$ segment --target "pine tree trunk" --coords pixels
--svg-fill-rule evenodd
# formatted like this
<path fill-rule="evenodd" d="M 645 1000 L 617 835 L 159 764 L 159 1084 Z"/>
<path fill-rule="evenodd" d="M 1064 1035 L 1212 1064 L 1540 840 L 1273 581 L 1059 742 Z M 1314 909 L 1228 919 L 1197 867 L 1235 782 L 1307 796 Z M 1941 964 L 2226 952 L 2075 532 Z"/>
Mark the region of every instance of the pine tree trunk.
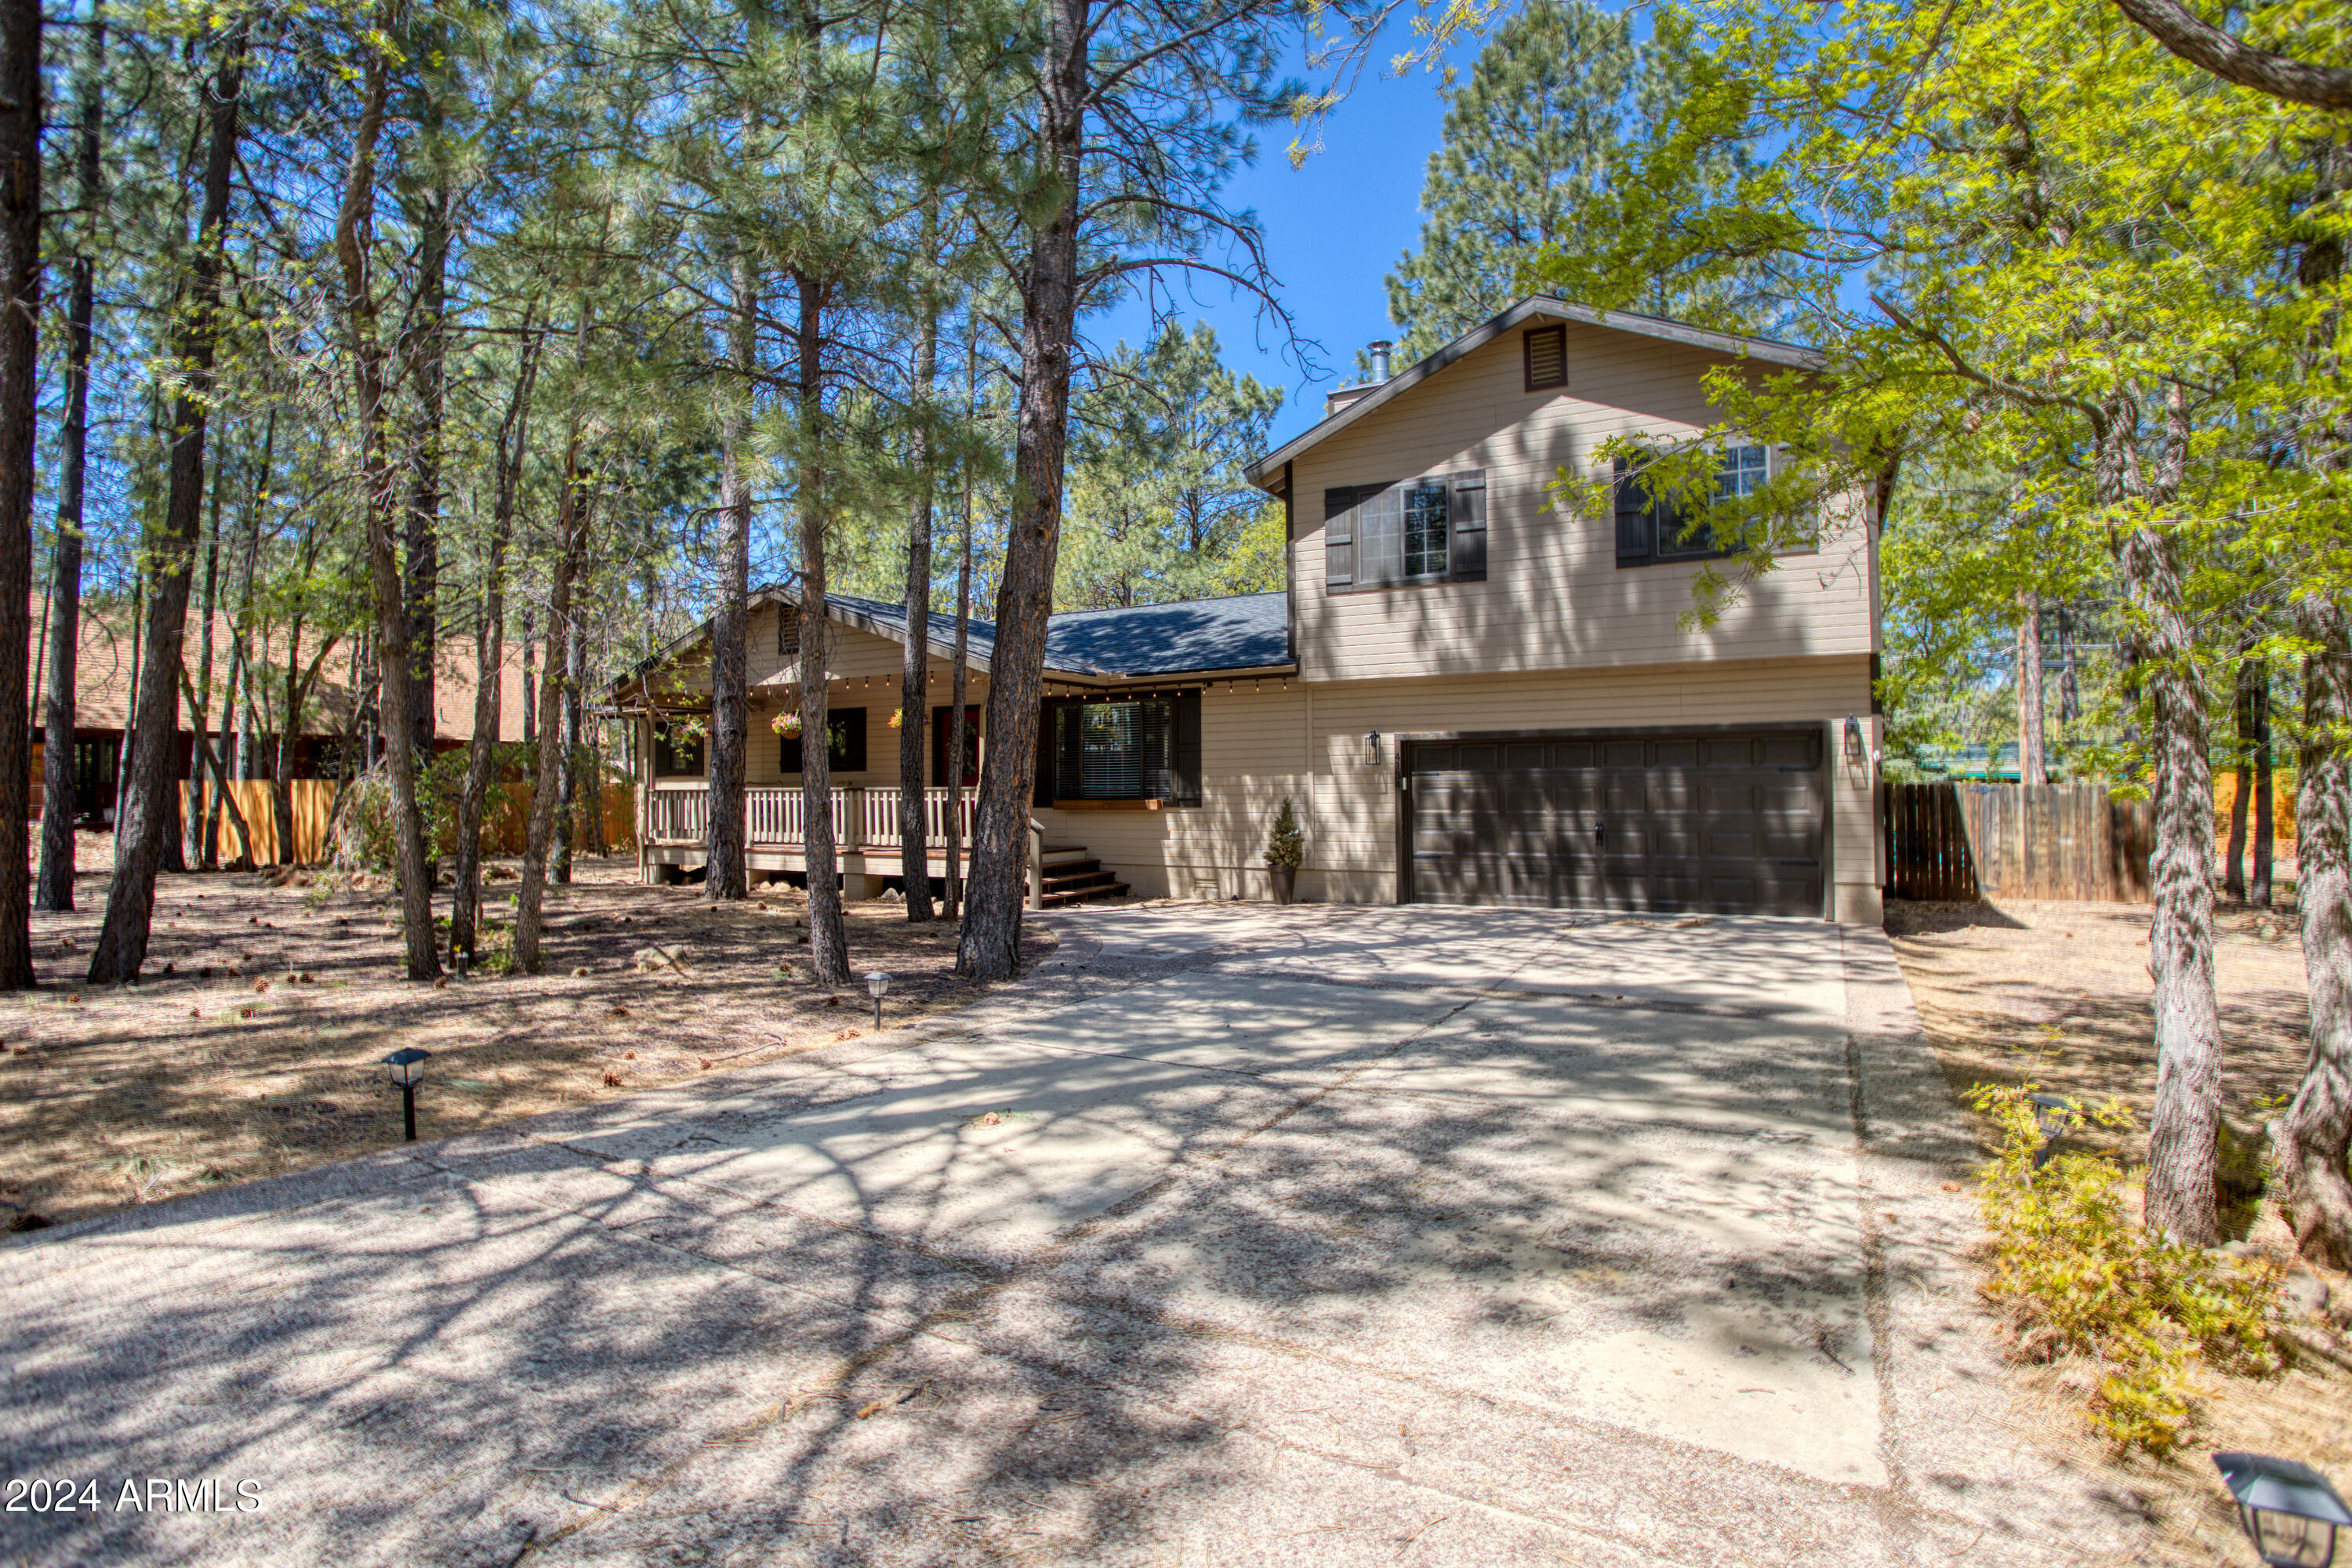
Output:
<path fill-rule="evenodd" d="M 1059 536 L 1078 273 L 1078 193 L 1087 111 L 1087 0 L 1047 0 L 1046 73 L 1040 79 L 1040 138 L 1063 186 L 1057 207 L 1036 230 L 1022 282 L 1024 308 L 1013 507 L 999 595 L 985 732 L 988 740 L 974 832 L 973 860 L 959 948 L 958 973 L 982 981 L 1008 980 L 1017 973 L 1045 643 Z"/>
<path fill-rule="evenodd" d="M 926 304 L 919 324 L 912 382 L 915 425 L 910 459 L 919 489 L 909 520 L 904 604 L 907 635 L 902 651 L 899 748 L 899 828 L 901 869 L 908 920 L 927 922 L 935 917 L 929 873 L 925 800 L 933 505 L 928 422 L 936 368 L 937 311 Z M 926 215 L 924 258 L 931 255 L 933 225 Z"/>
<path fill-rule="evenodd" d="M 2293 1101 L 2270 1128 L 2284 1201 L 2303 1257 L 2326 1268 L 2352 1269 L 2352 764 L 2341 740 L 2352 718 L 2352 638 L 2340 604 L 2306 600 L 2302 616 L 2306 635 L 2319 650 L 2304 664 L 2305 719 L 2297 785 L 2297 902 L 2308 991 L 2310 1045 L 2305 1073 Z"/>
<path fill-rule="evenodd" d="M 0 685 L 14 710 L 0 714 L 0 990 L 27 989 L 37 984 L 30 957 L 28 849 L 30 737 L 26 705 L 32 565 L 31 516 L 36 488 L 37 413 L 41 391 L 37 335 L 42 281 L 40 164 L 42 19 L 38 0 L 6 0 L 0 4 Z"/>
<path fill-rule="evenodd" d="M 807 876 L 810 956 L 814 976 L 822 984 L 845 984 L 850 981 L 837 850 L 831 820 L 827 671 L 832 640 L 826 612 L 826 508 L 822 392 L 822 305 L 817 280 L 796 270 L 793 279 L 798 301 L 800 452 L 798 479 L 801 583 L 800 703 L 803 723 L 803 861 Z"/>
<path fill-rule="evenodd" d="M 2243 864 L 2248 815 L 2252 795 L 2252 735 L 2254 726 L 2252 709 L 2254 699 L 2253 676 L 2256 660 L 2242 656 L 2238 663 L 2234 698 L 2233 795 L 2221 884 L 2225 897 L 2243 902 L 2247 892 Z"/>
<path fill-rule="evenodd" d="M 2074 727 L 2081 716 L 2080 687 L 2077 673 L 2072 615 L 2067 605 L 2062 602 L 2056 608 L 2055 617 L 2060 654 L 2058 719 L 2060 742 L 2063 747 L 2072 742 Z"/>
<path fill-rule="evenodd" d="M 539 711 L 554 721 L 559 713 L 560 691 L 568 658 L 568 638 L 577 633 L 572 624 L 573 579 L 584 538 L 583 476 L 580 465 L 582 442 L 576 417 L 567 442 L 562 486 L 558 506 L 558 549 L 551 570 L 548 606 L 548 637 L 539 699 Z M 541 914 L 548 861 L 561 792 L 562 731 L 559 721 L 547 724 L 537 754 L 536 775 L 519 889 L 514 933 L 514 960 L 517 972 L 536 974 L 541 970 Z M 583 304 L 578 337 L 584 342 L 587 315 Z"/>
<path fill-rule="evenodd" d="M 89 373 L 94 319 L 94 261 L 86 242 L 72 262 L 68 297 L 56 539 L 51 565 L 51 600 L 44 712 L 44 808 L 37 903 L 44 910 L 68 911 L 74 908 L 75 819 L 81 810 L 96 805 L 76 799 L 76 702 L 88 433 Z M 77 161 L 80 198 L 87 213 L 97 214 L 105 203 L 101 160 L 105 37 L 102 5 L 94 2 L 87 30 Z"/>
<path fill-rule="evenodd" d="M 432 916 L 433 873 L 424 833 L 415 735 L 408 621 L 394 545 L 394 517 L 402 510 L 396 477 L 387 448 L 387 394 L 371 273 L 376 144 L 384 118 L 387 68 L 381 49 L 371 47 L 363 78 L 364 102 L 337 226 L 336 245 L 344 281 L 344 310 L 351 342 L 367 524 L 367 554 L 373 597 L 374 665 L 379 698 L 379 726 L 389 784 L 390 812 L 402 900 L 406 976 L 415 982 L 436 978 L 440 971 Z M 281 736 L 280 755 L 286 758 L 288 736 Z"/>
<path fill-rule="evenodd" d="M 255 470 L 246 513 L 247 548 L 240 574 L 236 607 L 230 617 L 230 662 L 223 685 L 222 719 L 217 736 L 216 779 L 240 764 L 244 747 L 243 728 L 249 726 L 240 709 L 240 690 L 247 683 L 247 647 L 246 637 L 261 511 L 273 467 L 276 410 L 267 417 L 262 457 Z M 239 803 L 236 803 L 238 846 L 228 863 L 235 869 L 252 866 L 252 839 Z M 204 829 L 210 842 L 218 845 L 223 805 L 229 805 L 226 784 L 215 794 Z"/>
<path fill-rule="evenodd" d="M 970 485 L 967 479 L 962 506 L 962 535 L 958 578 L 957 605 L 950 682 L 950 712 L 946 771 L 950 802 L 945 823 L 946 915 L 960 920 L 964 902 L 961 799 L 968 752 L 967 727 L 970 609 L 971 597 L 972 546 Z"/>
<path fill-rule="evenodd" d="M 426 194 L 418 241 L 419 261 L 412 357 L 416 409 L 410 446 L 411 474 L 405 521 L 404 601 L 411 656 L 412 734 L 415 755 L 427 761 L 433 756 L 437 728 L 436 660 L 440 635 L 438 614 L 438 526 L 441 503 L 446 348 L 446 271 L 449 248 L 451 193 L 443 180 Z M 443 112 L 438 92 L 428 92 L 423 131 L 428 142 L 437 136 Z"/>
<path fill-rule="evenodd" d="M 2155 846 L 2149 868 L 2155 897 L 2150 939 L 2158 1064 L 2146 1191 L 2148 1226 L 2190 1245 L 2210 1246 L 2219 1240 L 2216 1182 L 2221 1072 L 2212 942 L 2212 801 L 2205 703 L 2197 680 L 2195 631 L 2187 616 L 2172 541 L 2157 528 L 2144 525 L 2130 531 L 2122 552 L 2126 577 L 2141 624 L 2139 675 L 2153 711 L 2149 742 L 2154 763 Z"/>
<path fill-rule="evenodd" d="M 131 778 L 131 761 L 137 737 L 137 697 L 141 685 L 144 639 L 141 633 L 146 622 L 147 574 L 143 563 L 135 573 L 131 633 L 131 657 L 127 689 L 131 697 L 126 707 L 124 731 L 118 744 L 118 762 L 112 819 L 114 826 L 113 865 L 120 869 L 127 844 L 121 830 L 126 814 Z"/>
<path fill-rule="evenodd" d="M 522 666 L 522 742 L 527 746 L 535 744 L 538 737 L 537 713 L 538 700 L 535 661 L 535 605 L 527 596 L 521 624 Z"/>
<path fill-rule="evenodd" d="M 709 748 L 705 896 L 713 901 L 741 900 L 748 895 L 746 797 L 749 733 L 748 656 L 748 601 L 752 497 L 747 469 L 750 425 L 745 406 L 752 395 L 756 287 L 749 266 L 739 258 L 731 274 L 734 298 L 730 324 L 730 375 L 719 394 L 726 400 L 719 422 L 720 469 L 718 600 L 712 622 L 712 717 Z"/>
<path fill-rule="evenodd" d="M 2275 781 L 2271 715 L 2270 674 L 2267 661 L 2257 661 L 2253 688 L 2253 777 L 2252 868 L 2246 900 L 2253 907 L 2267 909 L 2273 907 Z"/>
<path fill-rule="evenodd" d="M 582 785 L 581 752 L 582 716 L 581 708 L 585 668 L 586 634 L 577 616 L 567 637 L 566 664 L 560 704 L 561 795 L 551 862 L 551 880 L 556 885 L 568 886 L 572 883 Z M 587 519 L 583 516 L 581 533 L 584 541 L 589 532 Z M 583 513 L 592 510 L 583 500 Z M 583 569 L 575 566 L 575 579 Z"/>
<path fill-rule="evenodd" d="M 481 840 L 485 805 L 499 740 L 505 615 L 506 563 L 521 472 L 528 449 L 530 404 L 544 334 L 533 331 L 530 313 L 525 312 L 524 335 L 509 403 L 496 440 L 493 513 L 484 570 L 483 619 L 477 635 L 477 689 L 467 770 L 460 797 L 451 924 L 451 952 L 476 957 L 481 898 Z"/>
<path fill-rule="evenodd" d="M 207 421 L 217 340 L 226 230 L 237 134 L 248 13 L 240 13 L 221 42 L 221 59 L 210 94 L 211 121 L 196 247 L 185 317 L 177 345 L 183 383 L 173 400 L 165 517 L 161 532 L 149 542 L 152 582 L 136 699 L 135 727 L 143 742 L 131 754 L 123 814 L 117 826 L 117 863 L 87 977 L 94 984 L 128 982 L 138 977 L 149 942 L 155 882 L 175 820 L 177 787 L 173 767 L 187 604 L 205 497 Z M 5 724 L 0 726 L 0 797 L 25 771 L 8 769 Z M 10 605 L 5 565 L 0 565 L 0 617 Z M 0 858 L 5 857 L 5 806 L 0 804 Z M 0 620 L 0 658 L 10 646 L 5 623 Z"/>
<path fill-rule="evenodd" d="M 189 866 L 207 870 L 217 869 L 217 840 L 206 832 L 208 821 L 217 810 L 217 795 L 208 810 L 205 786 L 213 742 L 210 718 L 213 627 L 217 611 L 218 560 L 223 492 L 228 465 L 225 458 L 214 462 L 198 633 L 197 670 L 189 704 L 192 741 L 186 807 L 183 810 L 184 860 Z"/>
<path fill-rule="evenodd" d="M 2017 641 L 2017 683 L 2020 742 L 2020 784 L 2035 786 L 2047 782 L 2044 731 L 2043 675 L 2041 627 L 2042 603 L 2037 592 L 2021 591 Z"/>

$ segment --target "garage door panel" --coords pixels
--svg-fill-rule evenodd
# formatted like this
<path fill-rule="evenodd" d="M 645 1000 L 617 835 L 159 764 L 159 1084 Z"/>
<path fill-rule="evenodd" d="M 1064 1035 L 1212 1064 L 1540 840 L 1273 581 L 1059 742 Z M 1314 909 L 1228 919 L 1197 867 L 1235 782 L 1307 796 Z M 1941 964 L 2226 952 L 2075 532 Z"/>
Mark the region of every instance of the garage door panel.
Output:
<path fill-rule="evenodd" d="M 1711 768 L 1746 768 L 1755 766 L 1759 760 L 1757 754 L 1758 742 L 1752 737 L 1712 738 L 1704 742 L 1702 754 L 1705 765 Z"/>
<path fill-rule="evenodd" d="M 1652 771 L 1646 776 L 1646 799 L 1648 809 L 1654 812 L 1690 812 L 1699 809 L 1703 804 L 1704 793 L 1698 776 L 1692 773 L 1681 772 Z"/>
<path fill-rule="evenodd" d="M 1818 914 L 1826 870 L 1818 733 L 1759 731 L 1742 734 L 1630 738 L 1559 736 L 1505 741 L 1412 743 L 1407 755 L 1412 896 L 1429 901 L 1595 908 L 1629 911 Z"/>

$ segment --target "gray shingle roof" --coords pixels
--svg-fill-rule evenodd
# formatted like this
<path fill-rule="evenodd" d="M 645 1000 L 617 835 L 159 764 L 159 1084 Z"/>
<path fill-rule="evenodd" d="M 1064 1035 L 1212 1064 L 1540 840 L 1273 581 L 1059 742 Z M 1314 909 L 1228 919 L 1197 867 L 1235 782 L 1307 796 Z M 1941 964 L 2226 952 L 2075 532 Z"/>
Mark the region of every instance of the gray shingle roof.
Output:
<path fill-rule="evenodd" d="M 1270 593 L 1101 610 L 1063 612 L 1049 618 L 1046 668 L 1068 673 L 1140 677 L 1281 666 L 1289 662 L 1286 594 Z M 897 636 L 904 636 L 904 606 L 836 594 L 828 602 Z M 983 660 L 992 656 L 994 625 L 976 619 L 971 623 L 971 651 Z M 932 614 L 930 639 L 939 647 L 950 646 L 955 630 L 952 615 Z"/>

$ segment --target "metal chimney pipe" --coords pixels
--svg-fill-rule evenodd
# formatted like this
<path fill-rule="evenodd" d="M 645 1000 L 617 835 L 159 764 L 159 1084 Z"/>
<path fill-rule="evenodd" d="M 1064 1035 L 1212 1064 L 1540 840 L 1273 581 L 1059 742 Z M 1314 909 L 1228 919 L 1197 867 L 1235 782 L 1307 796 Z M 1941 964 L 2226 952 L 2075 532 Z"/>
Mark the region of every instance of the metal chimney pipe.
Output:
<path fill-rule="evenodd" d="M 1383 383 L 1391 378 L 1391 353 L 1393 345 L 1389 340 L 1377 340 L 1368 345 L 1371 366 L 1371 379 L 1377 383 Z"/>

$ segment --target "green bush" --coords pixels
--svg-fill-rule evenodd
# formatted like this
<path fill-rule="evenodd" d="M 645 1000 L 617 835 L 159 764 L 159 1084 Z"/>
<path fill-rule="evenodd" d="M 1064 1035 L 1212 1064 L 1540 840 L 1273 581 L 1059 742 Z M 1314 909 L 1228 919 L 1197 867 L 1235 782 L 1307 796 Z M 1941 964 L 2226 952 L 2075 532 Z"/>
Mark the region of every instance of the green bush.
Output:
<path fill-rule="evenodd" d="M 1303 837 L 1298 826 L 1291 798 L 1285 797 L 1270 834 L 1264 858 L 1270 868 L 1298 868 L 1303 862 Z"/>
<path fill-rule="evenodd" d="M 2276 1295 L 2280 1270 L 2265 1259 L 2234 1259 L 2147 1232 L 2132 1219 L 2123 1195 L 2124 1173 L 2113 1160 L 2085 1152 L 2062 1152 L 2037 1172 L 2033 1163 L 2043 1142 L 2026 1086 L 1978 1085 L 1970 1100 L 2000 1126 L 1999 1152 L 1976 1178 L 1985 1219 L 1991 1235 L 1991 1272 L 1984 1293 L 2002 1312 L 2017 1359 L 2042 1362 L 2078 1355 L 2103 1369 L 2086 1413 L 2091 1426 L 2124 1449 L 2166 1455 L 2181 1442 L 2191 1421 L 2200 1363 L 2263 1376 L 2281 1369 L 2264 1318 Z M 2129 1112 L 2112 1100 L 2080 1112 L 2090 1121 L 2113 1129 L 2130 1125 Z"/>

